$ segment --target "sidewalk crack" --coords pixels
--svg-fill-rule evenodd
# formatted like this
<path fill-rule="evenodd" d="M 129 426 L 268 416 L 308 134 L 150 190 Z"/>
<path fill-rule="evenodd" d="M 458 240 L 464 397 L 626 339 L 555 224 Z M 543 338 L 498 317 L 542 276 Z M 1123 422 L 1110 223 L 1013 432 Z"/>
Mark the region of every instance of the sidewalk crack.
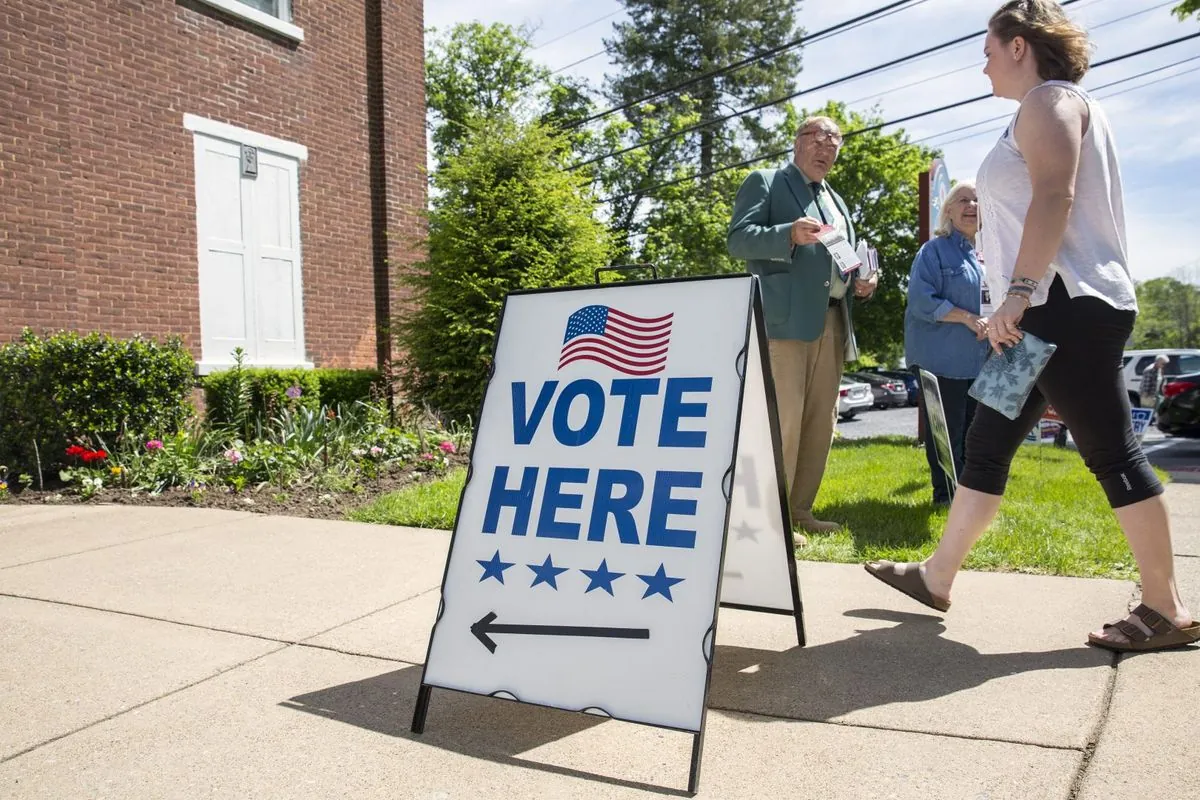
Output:
<path fill-rule="evenodd" d="M 1067 800 L 1077 800 L 1081 792 L 1100 740 L 1110 715 L 1122 653 L 1113 652 L 1109 675 L 1101 702 L 1100 712 L 1083 749 L 1081 760 L 1067 795 Z"/>
<path fill-rule="evenodd" d="M 74 552 L 57 555 L 5 566 L 0 566 L 0 571 L 18 568 L 76 556 L 150 540 L 172 536 L 184 533 L 189 533 L 208 528 L 226 524 L 228 519 L 216 522 L 206 523 L 192 527 L 175 530 L 90 548 Z"/>
<path fill-rule="evenodd" d="M 286 649 L 290 645 L 284 644 L 265 653 L 218 670 L 212 674 L 106 716 L 57 735 L 12 754 L 0 757 L 0 764 L 13 760 L 55 742 L 127 714 L 221 676 L 231 671 L 255 662 Z"/>
<path fill-rule="evenodd" d="M 708 710 L 785 721 L 832 725 L 843 727 L 920 735 L 959 740 L 1007 744 L 1058 751 L 1081 752 L 1081 747 L 1066 745 L 1057 745 L 990 736 L 941 732 L 851 721 L 796 717 L 713 705 L 709 705 Z"/>

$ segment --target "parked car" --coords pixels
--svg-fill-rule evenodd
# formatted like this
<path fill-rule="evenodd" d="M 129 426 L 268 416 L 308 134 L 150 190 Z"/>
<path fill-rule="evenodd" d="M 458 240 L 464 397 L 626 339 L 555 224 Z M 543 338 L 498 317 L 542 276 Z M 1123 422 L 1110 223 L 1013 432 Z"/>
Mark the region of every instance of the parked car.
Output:
<path fill-rule="evenodd" d="M 859 411 L 871 408 L 875 403 L 871 385 L 843 377 L 840 383 L 838 405 L 838 414 L 841 420 L 851 420 Z"/>
<path fill-rule="evenodd" d="M 1163 373 L 1168 381 L 1174 376 L 1180 376 L 1200 372 L 1200 349 L 1158 349 L 1148 350 L 1125 351 L 1123 361 L 1123 373 L 1131 404 L 1135 407 L 1140 405 L 1140 385 L 1142 374 L 1155 360 L 1158 355 L 1163 354 L 1167 355 L 1169 360 Z"/>
<path fill-rule="evenodd" d="M 861 372 L 879 375 L 904 382 L 907 392 L 907 406 L 918 406 L 920 386 L 919 378 L 911 372 L 901 370 L 885 369 L 877 367 L 864 368 Z"/>
<path fill-rule="evenodd" d="M 873 373 L 850 373 L 846 376 L 853 380 L 868 383 L 871 387 L 875 408 L 888 408 L 902 406 L 907 403 L 908 391 L 904 383 L 896 379 Z"/>
<path fill-rule="evenodd" d="M 1192 374 L 1169 377 L 1165 383 L 1162 392 L 1163 398 L 1158 408 L 1158 416 L 1157 427 L 1164 433 L 1169 435 L 1192 438 L 1200 438 L 1200 371 Z"/>

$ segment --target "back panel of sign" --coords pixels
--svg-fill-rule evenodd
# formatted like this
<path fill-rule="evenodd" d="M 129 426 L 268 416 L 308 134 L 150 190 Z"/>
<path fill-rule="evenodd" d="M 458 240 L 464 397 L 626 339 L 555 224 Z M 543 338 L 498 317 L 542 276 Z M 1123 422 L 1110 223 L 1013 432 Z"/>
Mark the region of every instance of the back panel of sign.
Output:
<path fill-rule="evenodd" d="M 758 327 L 755 323 L 750 335 L 736 469 L 721 594 L 722 604 L 791 613 L 795 610 L 794 573 L 790 528 L 785 512 L 786 497 L 783 487 L 782 466 L 776 456 L 777 422 L 768 393 L 762 363 L 766 342 L 760 340 Z"/>

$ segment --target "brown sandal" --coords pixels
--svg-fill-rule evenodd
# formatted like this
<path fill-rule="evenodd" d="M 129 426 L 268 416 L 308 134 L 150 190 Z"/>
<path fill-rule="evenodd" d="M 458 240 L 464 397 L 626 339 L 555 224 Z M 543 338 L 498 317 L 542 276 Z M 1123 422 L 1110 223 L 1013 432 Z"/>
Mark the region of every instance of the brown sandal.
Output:
<path fill-rule="evenodd" d="M 1129 615 L 1138 619 L 1150 632 L 1149 636 L 1143 628 L 1126 619 L 1102 626 L 1104 630 L 1114 629 L 1126 637 L 1127 641 L 1121 642 L 1106 639 L 1088 633 L 1088 645 L 1119 652 L 1140 651 L 1152 651 L 1184 647 L 1200 641 L 1200 622 L 1195 622 L 1184 628 L 1179 628 L 1161 615 L 1144 604 L 1140 604 Z"/>
<path fill-rule="evenodd" d="M 866 571 L 881 581 L 917 601 L 929 607 L 942 612 L 948 611 L 951 604 L 949 600 L 933 596 L 927 588 L 916 564 L 912 564 L 913 568 L 900 573 L 895 568 L 902 565 L 886 560 L 864 563 Z"/>

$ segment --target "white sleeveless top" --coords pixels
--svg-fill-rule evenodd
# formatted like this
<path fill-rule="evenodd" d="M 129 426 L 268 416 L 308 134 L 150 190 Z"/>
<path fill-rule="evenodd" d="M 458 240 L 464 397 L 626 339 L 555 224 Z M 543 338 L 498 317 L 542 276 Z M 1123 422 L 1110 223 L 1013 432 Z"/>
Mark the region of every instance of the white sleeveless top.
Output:
<path fill-rule="evenodd" d="M 1061 247 L 1032 298 L 1032 306 L 1045 304 L 1054 275 L 1060 275 L 1071 297 L 1094 296 L 1121 310 L 1137 310 L 1137 302 L 1128 264 L 1121 177 L 1116 150 L 1107 118 L 1095 99 L 1077 85 L 1063 81 L 1048 81 L 1040 86 L 1060 86 L 1079 95 L 1087 104 L 1090 122 L 1083 137 L 1074 197 Z M 1019 108 L 1006 130 L 979 168 L 977 183 L 981 225 L 979 235 L 992 297 L 1003 298 L 1009 288 L 1032 195 L 1029 173 L 1014 136 Z"/>

